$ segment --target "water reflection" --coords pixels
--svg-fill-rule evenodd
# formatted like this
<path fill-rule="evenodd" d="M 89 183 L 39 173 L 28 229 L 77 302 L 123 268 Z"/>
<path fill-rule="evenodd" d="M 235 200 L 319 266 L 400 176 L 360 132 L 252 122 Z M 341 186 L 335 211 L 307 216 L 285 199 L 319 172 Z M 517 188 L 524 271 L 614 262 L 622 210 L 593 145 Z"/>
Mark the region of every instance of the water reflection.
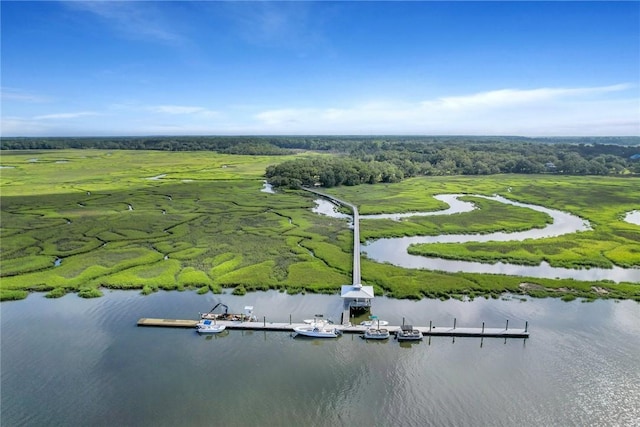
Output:
<path fill-rule="evenodd" d="M 51 300 L 38 293 L 29 296 L 26 300 L 2 303 L 2 383 L 0 425 L 300 425 L 300 419 L 317 426 L 356 425 L 633 425 L 640 417 L 637 398 L 640 394 L 640 304 L 630 301 L 563 302 L 557 299 L 477 299 L 472 302 L 427 300 L 405 301 L 380 297 L 373 300 L 373 313 L 397 325 L 404 317 L 408 323 L 445 325 L 457 318 L 459 326 L 500 326 L 508 319 L 514 326 L 529 321 L 532 337 L 526 340 L 431 337 L 420 343 L 370 342 L 348 334 L 337 340 L 292 340 L 287 333 L 230 331 L 226 337 L 199 337 L 193 330 L 136 327 L 139 317 L 192 318 L 215 302 L 224 302 L 233 311 L 252 304 L 258 317 L 279 322 L 304 319 L 316 313 L 339 313 L 341 302 L 338 295 L 288 295 L 275 291 L 252 293 L 242 296 L 165 291 L 142 297 L 138 292 L 112 291 L 101 298 L 85 300 L 73 295 Z"/>

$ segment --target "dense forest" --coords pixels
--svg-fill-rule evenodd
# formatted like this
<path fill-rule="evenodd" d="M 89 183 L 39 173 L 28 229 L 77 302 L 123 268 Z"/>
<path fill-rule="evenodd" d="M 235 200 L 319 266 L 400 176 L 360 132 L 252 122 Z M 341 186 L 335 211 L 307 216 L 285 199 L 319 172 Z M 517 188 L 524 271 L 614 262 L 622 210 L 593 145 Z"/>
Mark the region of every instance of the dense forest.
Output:
<path fill-rule="evenodd" d="M 396 182 L 405 178 L 420 175 L 486 175 L 499 173 L 589 175 L 640 174 L 640 137 L 614 137 L 548 138 L 456 136 L 236 136 L 187 136 L 181 137 L 31 138 L 1 138 L 1 150 L 86 149 L 112 149 L 182 151 L 214 151 L 226 154 L 251 155 L 283 155 L 309 151 L 332 154 L 328 156 L 303 157 L 271 166 L 266 171 L 266 177 L 271 184 L 277 186 L 321 185 L 325 187 L 382 182 Z"/>

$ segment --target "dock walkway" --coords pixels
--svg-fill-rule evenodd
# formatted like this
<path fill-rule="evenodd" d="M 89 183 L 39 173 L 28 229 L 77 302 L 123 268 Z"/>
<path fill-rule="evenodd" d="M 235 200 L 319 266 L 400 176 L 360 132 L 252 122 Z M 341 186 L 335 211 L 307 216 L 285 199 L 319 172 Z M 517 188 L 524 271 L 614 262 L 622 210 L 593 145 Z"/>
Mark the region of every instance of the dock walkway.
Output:
<path fill-rule="evenodd" d="M 528 329 L 488 328 L 441 327 L 431 326 L 413 326 L 417 329 L 425 336 L 470 337 L 529 338 Z M 308 325 L 304 323 L 286 323 L 264 322 L 220 321 L 216 321 L 217 324 L 223 325 L 230 330 L 243 330 L 293 332 L 295 327 Z M 198 320 L 167 319 L 155 318 L 142 318 L 137 321 L 137 326 L 158 327 L 195 328 Z M 358 325 L 342 325 L 336 324 L 335 327 L 344 333 L 351 334 L 362 334 L 366 331 L 367 327 Z M 401 326 L 388 325 L 383 328 L 393 333 L 401 328 Z"/>

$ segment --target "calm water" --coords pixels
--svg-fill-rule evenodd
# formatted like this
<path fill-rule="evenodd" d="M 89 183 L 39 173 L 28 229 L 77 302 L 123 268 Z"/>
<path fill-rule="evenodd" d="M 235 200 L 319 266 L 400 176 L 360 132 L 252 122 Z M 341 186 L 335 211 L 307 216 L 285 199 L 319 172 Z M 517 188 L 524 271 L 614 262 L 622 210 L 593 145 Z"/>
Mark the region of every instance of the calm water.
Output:
<path fill-rule="evenodd" d="M 623 268 L 615 266 L 608 268 L 575 269 L 552 267 L 546 261 L 536 266 L 528 266 L 499 262 L 491 264 L 478 262 L 462 261 L 412 255 L 408 253 L 408 247 L 413 244 L 481 242 L 494 241 L 519 241 L 552 237 L 590 230 L 591 226 L 588 221 L 574 215 L 545 207 L 515 202 L 500 196 L 475 196 L 542 212 L 550 216 L 554 221 L 543 228 L 510 233 L 500 232 L 481 234 L 459 234 L 389 238 L 383 238 L 367 242 L 361 246 L 361 252 L 376 262 L 387 263 L 406 268 L 419 268 L 450 272 L 467 272 L 510 275 L 527 277 L 573 279 L 589 281 L 608 280 L 615 282 L 640 282 L 640 268 Z M 433 196 L 448 204 L 449 208 L 441 211 L 404 213 L 400 214 L 360 215 L 360 219 L 389 219 L 398 220 L 412 216 L 446 215 L 471 211 L 475 206 L 471 203 L 458 200 L 461 195 L 449 194 Z M 313 212 L 337 218 L 350 218 L 350 216 L 338 212 L 335 205 L 325 199 L 317 199 Z M 633 217 L 628 215 L 626 220 L 633 223 Z"/>
<path fill-rule="evenodd" d="M 301 320 L 319 312 L 339 320 L 341 303 L 337 295 L 307 295 L 289 296 L 276 292 L 256 293 L 241 297 L 183 292 L 160 292 L 146 297 L 134 292 L 115 291 L 99 299 L 84 300 L 72 295 L 51 301 L 36 293 L 25 300 L 1 303 L 1 426 L 98 426 L 446 426 L 638 426 L 640 402 L 640 304 L 629 301 L 563 302 L 556 299 L 527 300 L 423 301 L 415 302 L 376 298 L 372 311 L 382 319 L 397 323 L 451 325 L 455 316 L 458 326 L 502 326 L 508 318 L 510 326 L 519 327 L 529 320 L 531 339 L 431 338 L 417 344 L 366 342 L 350 334 L 334 340 L 292 339 L 287 333 L 229 331 L 220 336 L 200 337 L 192 330 L 136 327 L 139 317 L 193 318 L 222 300 L 234 312 L 253 304 L 257 315 L 271 321 Z"/>

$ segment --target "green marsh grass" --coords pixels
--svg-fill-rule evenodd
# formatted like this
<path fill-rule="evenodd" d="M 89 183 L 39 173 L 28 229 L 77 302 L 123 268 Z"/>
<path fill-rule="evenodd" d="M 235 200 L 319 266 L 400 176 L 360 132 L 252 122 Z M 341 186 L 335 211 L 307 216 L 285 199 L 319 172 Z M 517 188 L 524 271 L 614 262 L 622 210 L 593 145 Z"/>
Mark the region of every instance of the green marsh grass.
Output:
<path fill-rule="evenodd" d="M 31 154 L 3 152 L 3 165 L 16 166 L 1 172 L 0 300 L 24 298 L 30 292 L 46 292 L 50 298 L 74 292 L 83 297 L 98 297 L 102 288 L 136 289 L 146 294 L 162 289 L 197 288 L 199 293 L 218 292 L 230 287 L 242 292 L 277 288 L 291 293 L 308 292 L 338 293 L 341 285 L 351 283 L 352 233 L 346 220 L 329 218 L 311 213 L 314 198 L 302 191 L 261 192 L 265 167 L 294 157 L 236 156 L 211 153 L 80 150 L 50 150 Z M 620 221 L 625 212 L 639 208 L 638 179 L 602 177 L 510 176 L 478 177 L 427 177 L 410 179 L 400 183 L 334 188 L 325 191 L 358 205 L 362 214 L 441 210 L 447 207 L 432 196 L 445 193 L 463 193 L 480 208 L 473 212 L 445 217 L 418 217 L 400 221 L 364 220 L 361 224 L 362 239 L 421 234 L 511 232 L 545 225 L 548 219 L 543 213 L 473 197 L 498 193 L 513 200 L 571 212 L 590 221 L 595 230 L 551 239 L 483 244 L 427 245 L 410 249 L 444 257 L 489 262 L 505 259 L 529 264 L 545 260 L 557 266 L 640 266 L 640 227 Z M 640 298 L 638 284 L 525 278 L 496 275 L 409 270 L 364 259 L 362 263 L 363 282 L 373 285 L 377 293 L 399 298 L 497 297 L 506 292 L 571 298 Z M 63 260 L 59 267 L 52 264 L 58 256 Z M 33 156 L 38 162 L 25 162 Z M 63 158 L 68 163 L 54 163 Z"/>

